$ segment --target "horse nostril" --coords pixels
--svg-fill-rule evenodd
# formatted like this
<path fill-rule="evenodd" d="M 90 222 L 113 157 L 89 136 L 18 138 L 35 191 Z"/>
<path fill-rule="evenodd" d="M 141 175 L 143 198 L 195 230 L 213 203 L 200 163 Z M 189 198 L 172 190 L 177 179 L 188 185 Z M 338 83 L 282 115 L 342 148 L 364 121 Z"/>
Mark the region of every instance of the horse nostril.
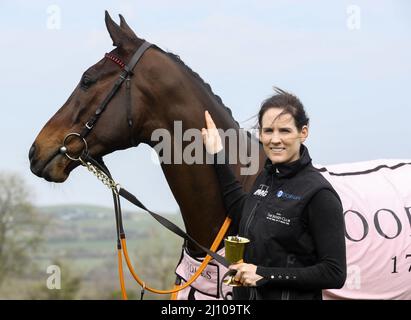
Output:
<path fill-rule="evenodd" d="M 31 160 L 33 157 L 36 149 L 35 144 L 36 143 L 33 143 L 29 151 L 29 159 Z"/>

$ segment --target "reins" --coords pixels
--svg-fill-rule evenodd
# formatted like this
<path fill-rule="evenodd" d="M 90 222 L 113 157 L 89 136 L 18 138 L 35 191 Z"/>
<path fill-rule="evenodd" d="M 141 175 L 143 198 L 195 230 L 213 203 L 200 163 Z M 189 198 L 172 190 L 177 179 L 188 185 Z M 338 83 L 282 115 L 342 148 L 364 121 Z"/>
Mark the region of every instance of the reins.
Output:
<path fill-rule="evenodd" d="M 141 295 L 142 299 L 145 291 L 146 290 L 160 294 L 173 294 L 191 285 L 201 274 L 212 258 L 224 266 L 228 268 L 229 264 L 225 258 L 215 253 L 217 250 L 231 223 L 231 219 L 227 217 L 219 231 L 210 249 L 203 246 L 176 225 L 167 219 L 153 212 L 144 206 L 133 194 L 129 192 L 114 181 L 109 170 L 101 159 L 97 160 L 91 157 L 88 152 L 88 145 L 85 138 L 94 126 L 112 98 L 121 86 L 124 81 L 126 81 L 126 96 L 130 98 L 130 78 L 133 74 L 133 70 L 137 63 L 151 44 L 145 41 L 136 51 L 127 65 L 120 59 L 111 54 L 106 54 L 105 57 L 113 61 L 123 68 L 119 78 L 115 83 L 112 89 L 97 109 L 92 117 L 86 123 L 80 133 L 69 133 L 64 140 L 60 152 L 73 161 L 78 161 L 91 172 L 104 184 L 112 191 L 116 222 L 117 242 L 118 268 L 122 298 L 126 300 L 127 296 L 124 279 L 123 264 L 123 256 L 131 274 L 142 288 Z M 169 230 L 186 240 L 194 244 L 207 254 L 201 265 L 193 276 L 184 284 L 169 290 L 160 290 L 149 287 L 136 273 L 133 267 L 128 254 L 125 234 L 123 224 L 120 197 L 124 198 L 136 206 L 147 212 L 161 224 Z M 83 146 L 81 154 L 77 156 L 69 153 L 68 147 L 69 139 L 79 139 Z M 129 126 L 133 125 L 129 112 L 127 118 Z"/>

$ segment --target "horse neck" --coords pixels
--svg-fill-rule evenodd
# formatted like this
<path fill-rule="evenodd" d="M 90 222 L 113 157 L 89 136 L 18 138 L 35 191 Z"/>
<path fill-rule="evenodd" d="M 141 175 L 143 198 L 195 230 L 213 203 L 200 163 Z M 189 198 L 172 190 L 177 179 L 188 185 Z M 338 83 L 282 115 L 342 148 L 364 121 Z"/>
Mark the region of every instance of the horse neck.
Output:
<path fill-rule="evenodd" d="M 210 247 L 218 232 L 226 216 L 219 186 L 213 165 L 207 164 L 186 164 L 183 159 L 182 163 L 178 164 L 173 161 L 169 164 L 162 163 L 162 169 L 172 192 L 179 206 L 187 232 L 201 244 L 205 246 Z M 172 142 L 176 137 L 173 130 L 176 120 L 181 122 L 182 130 L 194 128 L 200 130 L 205 124 L 204 116 L 205 106 L 213 116 L 218 127 L 224 129 L 239 128 L 235 121 L 214 95 L 207 89 L 203 83 L 185 70 L 181 70 L 179 82 L 183 83 L 182 87 L 191 89 L 183 92 L 177 90 L 173 101 L 170 97 L 170 89 L 157 88 L 155 93 L 156 103 L 155 110 L 163 110 L 162 115 L 150 113 L 150 128 L 145 128 L 145 132 L 152 132 L 156 129 L 166 128 L 170 130 Z M 189 251 L 199 253 L 197 248 L 188 243 Z M 170 151 L 174 154 L 173 146 Z M 201 148 L 205 151 L 201 141 Z M 153 142 L 148 143 L 153 147 Z"/>
<path fill-rule="evenodd" d="M 210 247 L 218 232 L 225 218 L 226 214 L 223 203 L 219 186 L 213 165 L 204 163 L 200 164 L 186 164 L 183 159 L 182 164 L 162 164 L 162 168 L 169 185 L 178 204 L 185 224 L 186 231 L 200 243 L 205 246 Z M 189 244 L 189 248 L 191 252 L 196 252 L 196 249 Z M 201 110 L 202 118 L 204 117 L 204 110 Z M 231 124 L 226 123 L 226 128 Z M 182 124 L 186 120 L 182 118 Z M 201 130 L 201 125 L 197 129 Z M 221 111 L 226 112 L 222 108 Z M 171 137 L 174 139 L 175 135 Z"/>

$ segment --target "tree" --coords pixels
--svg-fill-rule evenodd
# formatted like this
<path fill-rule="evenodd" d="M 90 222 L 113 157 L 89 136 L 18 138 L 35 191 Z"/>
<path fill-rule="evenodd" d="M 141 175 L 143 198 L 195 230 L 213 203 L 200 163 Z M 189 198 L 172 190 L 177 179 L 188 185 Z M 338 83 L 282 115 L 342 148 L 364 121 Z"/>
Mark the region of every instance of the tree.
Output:
<path fill-rule="evenodd" d="M 42 239 L 42 236 L 46 223 L 37 212 L 31 203 L 29 190 L 22 178 L 16 174 L 0 172 L 0 286 L 8 276 L 23 274 L 28 265 L 29 265 L 31 254 L 37 250 Z"/>

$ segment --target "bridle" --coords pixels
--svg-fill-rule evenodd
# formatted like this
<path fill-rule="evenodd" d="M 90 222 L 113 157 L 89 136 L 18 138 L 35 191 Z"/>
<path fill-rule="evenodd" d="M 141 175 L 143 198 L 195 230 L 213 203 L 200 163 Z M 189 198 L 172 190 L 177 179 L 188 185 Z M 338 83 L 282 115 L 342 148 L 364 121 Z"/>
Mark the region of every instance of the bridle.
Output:
<path fill-rule="evenodd" d="M 121 74 L 108 94 L 91 117 L 85 124 L 80 133 L 74 132 L 67 134 L 63 141 L 63 144 L 58 151 L 73 161 L 78 161 L 91 172 L 112 191 L 115 212 L 117 235 L 118 264 L 121 290 L 123 299 L 127 299 L 123 275 L 122 258 L 123 254 L 128 267 L 135 280 L 142 286 L 141 297 L 142 299 L 145 289 L 155 293 L 166 294 L 175 293 L 191 285 L 201 274 L 207 265 L 209 261 L 213 258 L 225 267 L 229 268 L 229 262 L 223 257 L 215 253 L 217 250 L 232 220 L 227 217 L 223 224 L 210 249 L 203 246 L 172 222 L 148 209 L 133 195 L 114 181 L 109 170 L 101 158 L 97 160 L 92 157 L 88 151 L 88 145 L 85 138 L 95 126 L 101 115 L 106 109 L 109 103 L 118 91 L 122 84 L 126 81 L 126 94 L 128 97 L 127 111 L 128 125 L 132 126 L 131 112 L 130 87 L 130 80 L 134 73 L 133 71 L 137 64 L 144 54 L 153 44 L 146 41 L 136 50 L 128 64 L 126 64 L 119 58 L 110 53 L 105 54 L 105 58 L 114 62 L 122 68 Z M 127 251 L 126 240 L 122 219 L 122 215 L 120 201 L 120 196 L 147 212 L 160 223 L 165 227 L 182 238 L 193 243 L 207 254 L 201 265 L 191 279 L 183 285 L 170 290 L 159 290 L 148 287 L 136 274 L 131 264 Z M 69 153 L 68 144 L 71 139 L 79 139 L 82 144 L 82 149 L 78 156 Z"/>
<path fill-rule="evenodd" d="M 129 63 L 126 64 L 119 58 L 110 53 L 105 53 L 105 58 L 110 60 L 117 64 L 122 68 L 122 72 L 109 93 L 101 103 L 89 120 L 85 124 L 80 133 L 70 133 L 64 138 L 63 145 L 60 149 L 60 152 L 65 154 L 70 160 L 79 161 L 82 155 L 88 155 L 88 145 L 85 138 L 92 130 L 109 103 L 120 88 L 124 81 L 126 82 L 126 95 L 129 97 L 127 106 L 131 105 L 130 96 L 130 78 L 133 74 L 133 71 L 135 67 L 148 48 L 149 48 L 153 45 L 145 40 L 144 42 L 133 55 Z M 67 143 L 71 137 L 77 137 L 82 141 L 83 147 L 81 155 L 76 157 L 68 153 Z M 127 109 L 128 126 L 132 126 L 132 121 L 129 106 Z"/>

